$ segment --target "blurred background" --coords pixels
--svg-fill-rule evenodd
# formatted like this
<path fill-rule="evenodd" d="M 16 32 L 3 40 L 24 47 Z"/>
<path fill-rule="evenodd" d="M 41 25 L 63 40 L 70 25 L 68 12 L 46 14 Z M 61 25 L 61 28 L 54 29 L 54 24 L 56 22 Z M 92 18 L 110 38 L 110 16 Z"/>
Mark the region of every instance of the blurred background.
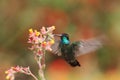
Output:
<path fill-rule="evenodd" d="M 97 36 L 101 34 L 105 34 L 108 37 L 109 41 L 104 47 L 94 52 L 91 52 L 91 54 L 88 54 L 78 57 L 79 62 L 81 63 L 81 67 L 76 67 L 74 68 L 68 65 L 64 60 L 57 56 L 49 53 L 46 56 L 46 65 L 47 65 L 45 73 L 47 80 L 101 80 L 120 80 L 120 46 L 120 1 L 118 0 L 0 0 L 0 80 L 5 80 L 5 70 L 7 70 L 12 66 L 20 65 L 21 66 L 30 66 L 32 72 L 36 74 L 37 76 L 37 71 L 38 67 L 35 61 L 32 52 L 27 48 L 31 46 L 27 43 L 28 37 L 28 29 L 31 28 L 39 30 L 42 26 L 52 26 L 52 25 L 56 26 L 54 33 L 61 33 L 65 32 L 70 34 L 70 37 L 71 41 L 74 41 L 82 39 L 88 39 Z M 16 74 L 16 80 L 32 80 L 34 79 L 29 76 L 24 75 L 20 74 Z"/>

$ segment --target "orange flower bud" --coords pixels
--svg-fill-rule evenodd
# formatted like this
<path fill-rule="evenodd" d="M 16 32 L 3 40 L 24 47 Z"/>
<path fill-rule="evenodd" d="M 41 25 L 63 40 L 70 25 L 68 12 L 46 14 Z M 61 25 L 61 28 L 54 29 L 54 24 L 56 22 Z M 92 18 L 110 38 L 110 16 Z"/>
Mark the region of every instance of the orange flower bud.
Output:
<path fill-rule="evenodd" d="M 47 43 L 44 41 L 42 44 L 43 47 L 46 47 Z"/>

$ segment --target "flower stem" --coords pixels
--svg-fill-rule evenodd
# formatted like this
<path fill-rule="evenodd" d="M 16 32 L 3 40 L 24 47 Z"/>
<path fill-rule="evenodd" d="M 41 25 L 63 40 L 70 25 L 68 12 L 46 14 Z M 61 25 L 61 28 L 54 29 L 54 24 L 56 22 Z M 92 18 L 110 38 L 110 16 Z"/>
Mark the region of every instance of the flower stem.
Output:
<path fill-rule="evenodd" d="M 30 70 L 30 75 L 36 80 L 38 80 L 38 78 L 33 74 L 32 73 Z"/>
<path fill-rule="evenodd" d="M 43 51 L 43 54 L 41 59 L 40 56 L 37 62 L 39 66 L 39 71 L 38 72 L 41 79 L 42 80 L 46 80 L 44 75 L 45 63 L 45 51 Z"/>
<path fill-rule="evenodd" d="M 44 71 L 43 70 L 39 70 L 39 75 L 41 79 L 42 80 L 46 80 L 44 76 Z"/>

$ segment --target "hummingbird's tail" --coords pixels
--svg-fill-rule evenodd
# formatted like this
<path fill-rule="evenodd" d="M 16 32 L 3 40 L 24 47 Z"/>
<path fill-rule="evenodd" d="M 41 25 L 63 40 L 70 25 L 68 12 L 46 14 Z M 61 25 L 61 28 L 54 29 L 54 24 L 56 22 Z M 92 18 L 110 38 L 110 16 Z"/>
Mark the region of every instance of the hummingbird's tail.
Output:
<path fill-rule="evenodd" d="M 73 61 L 70 61 L 69 63 L 72 67 L 81 66 L 77 60 Z"/>

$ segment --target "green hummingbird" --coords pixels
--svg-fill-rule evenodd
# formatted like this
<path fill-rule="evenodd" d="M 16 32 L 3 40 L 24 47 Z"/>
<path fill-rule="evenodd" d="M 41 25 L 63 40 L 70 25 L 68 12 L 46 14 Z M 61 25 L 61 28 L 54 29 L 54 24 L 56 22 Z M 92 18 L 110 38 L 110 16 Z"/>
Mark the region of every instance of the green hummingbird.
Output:
<path fill-rule="evenodd" d="M 89 39 L 87 40 L 82 40 L 74 42 L 71 43 L 69 39 L 69 35 L 67 33 L 64 33 L 60 34 L 54 34 L 54 36 L 57 36 L 61 38 L 57 40 L 55 40 L 55 44 L 52 45 L 52 51 L 53 53 L 59 55 L 57 56 L 62 56 L 68 64 L 70 64 L 72 67 L 81 66 L 77 59 L 75 58 L 77 57 L 84 54 L 89 53 L 92 51 L 93 51 L 101 47 L 102 47 L 103 43 L 103 41 L 101 37 Z"/>

